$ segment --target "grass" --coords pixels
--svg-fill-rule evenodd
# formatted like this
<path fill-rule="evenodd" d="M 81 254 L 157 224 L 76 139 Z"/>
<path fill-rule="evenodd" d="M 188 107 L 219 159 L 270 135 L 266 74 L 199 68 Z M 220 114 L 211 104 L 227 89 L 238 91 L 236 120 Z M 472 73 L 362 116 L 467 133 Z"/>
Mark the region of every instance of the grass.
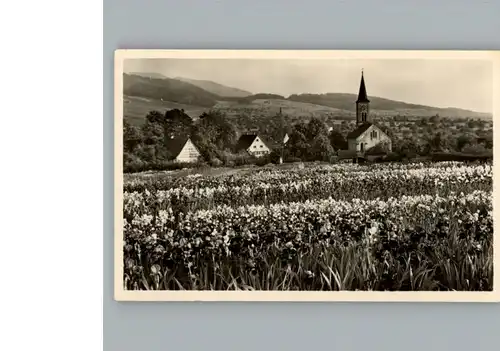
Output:
<path fill-rule="evenodd" d="M 400 253 L 378 251 L 377 247 L 369 246 L 363 242 L 353 242 L 346 245 L 340 244 L 330 247 L 317 246 L 296 254 L 290 259 L 273 248 L 263 249 L 261 257 L 253 261 L 238 259 L 221 261 L 215 257 L 209 261 L 205 256 L 194 260 L 193 266 L 188 269 L 181 265 L 150 265 L 144 262 L 142 270 L 135 270 L 130 266 L 125 268 L 125 289 L 150 290 L 279 290 L 293 291 L 316 290 L 339 291 L 343 290 L 388 291 L 449 290 L 466 291 L 491 290 L 493 282 L 492 242 L 488 241 L 484 250 L 477 254 L 471 254 L 468 242 L 453 234 L 444 241 L 422 249 Z"/>

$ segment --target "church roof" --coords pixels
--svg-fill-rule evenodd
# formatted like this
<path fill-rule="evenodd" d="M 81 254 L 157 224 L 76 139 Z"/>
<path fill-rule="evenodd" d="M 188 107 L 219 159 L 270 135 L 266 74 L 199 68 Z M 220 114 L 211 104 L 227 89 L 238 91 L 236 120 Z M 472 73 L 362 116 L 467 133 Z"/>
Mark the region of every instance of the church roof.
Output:
<path fill-rule="evenodd" d="M 370 101 L 367 96 L 363 73 L 362 74 L 361 81 L 358 96 L 358 98 L 356 102 L 367 102 L 369 103 Z"/>
<path fill-rule="evenodd" d="M 357 138 L 370 128 L 373 124 L 368 122 L 365 122 L 352 131 L 347 135 L 347 139 L 355 139 Z"/>

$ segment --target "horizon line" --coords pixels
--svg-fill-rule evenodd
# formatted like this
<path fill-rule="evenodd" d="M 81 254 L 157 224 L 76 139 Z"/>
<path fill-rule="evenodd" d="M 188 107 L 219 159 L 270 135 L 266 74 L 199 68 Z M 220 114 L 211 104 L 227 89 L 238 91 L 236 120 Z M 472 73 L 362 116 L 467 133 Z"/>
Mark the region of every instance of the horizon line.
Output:
<path fill-rule="evenodd" d="M 123 74 L 137 75 L 144 74 L 157 74 L 162 76 L 167 79 L 172 79 L 181 81 L 181 79 L 209 82 L 217 84 L 231 89 L 235 89 L 250 93 L 251 95 L 264 94 L 273 94 L 282 96 L 286 99 L 293 95 L 301 95 L 308 94 L 315 95 L 338 94 L 358 95 L 356 93 L 338 92 L 331 91 L 325 92 L 300 92 L 292 93 L 287 95 L 282 93 L 272 92 L 256 92 L 241 88 L 224 84 L 213 80 L 207 79 L 192 78 L 184 76 L 171 77 L 159 72 L 143 71 L 133 71 L 125 72 L 125 68 Z M 441 107 L 406 101 L 398 100 L 386 97 L 371 95 L 368 94 L 368 97 L 388 100 L 407 104 L 438 109 L 456 109 L 458 110 L 488 115 L 493 117 L 493 112 L 475 110 L 452 106 Z M 204 90 L 210 93 L 210 92 L 203 88 L 197 87 Z M 219 96 L 223 98 L 228 96 Z M 155 79 L 162 79 L 160 78 L 152 78 Z M 244 99 L 244 96 L 240 97 Z M 188 82 L 183 82 L 189 84 Z"/>

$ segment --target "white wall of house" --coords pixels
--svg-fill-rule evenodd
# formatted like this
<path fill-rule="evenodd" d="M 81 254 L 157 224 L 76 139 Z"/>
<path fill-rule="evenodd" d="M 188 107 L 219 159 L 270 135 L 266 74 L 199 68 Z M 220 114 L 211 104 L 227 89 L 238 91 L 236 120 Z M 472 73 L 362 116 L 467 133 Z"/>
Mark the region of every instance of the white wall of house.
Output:
<path fill-rule="evenodd" d="M 259 137 L 256 137 L 255 139 L 248 149 L 247 148 L 248 153 L 249 153 L 257 157 L 261 157 L 265 155 L 270 153 L 270 150 Z"/>
<path fill-rule="evenodd" d="M 195 146 L 191 141 L 189 138 L 179 154 L 176 158 L 175 160 L 178 162 L 196 162 L 201 155 L 200 154 L 198 150 Z"/>
<path fill-rule="evenodd" d="M 364 152 L 382 142 L 387 143 L 390 152 L 392 147 L 391 139 L 381 130 L 377 126 L 373 125 L 362 134 L 355 139 L 348 139 L 348 150 L 354 150 Z"/>
<path fill-rule="evenodd" d="M 288 134 L 285 134 L 283 141 L 283 144 L 286 144 L 288 142 L 289 138 Z"/>

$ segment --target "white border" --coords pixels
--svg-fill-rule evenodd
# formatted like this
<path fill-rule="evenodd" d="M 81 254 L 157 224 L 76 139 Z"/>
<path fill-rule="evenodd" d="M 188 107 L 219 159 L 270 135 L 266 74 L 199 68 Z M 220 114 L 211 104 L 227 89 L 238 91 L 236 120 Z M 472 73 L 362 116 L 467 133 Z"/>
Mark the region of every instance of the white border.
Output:
<path fill-rule="evenodd" d="M 197 59 L 449 59 L 479 59 L 490 60 L 493 65 L 493 105 L 493 119 L 500 115 L 500 104 L 498 100 L 500 89 L 500 51 L 462 51 L 368 50 L 345 51 L 341 50 L 115 50 L 115 120 L 114 148 L 115 156 L 114 166 L 115 172 L 115 211 L 114 286 L 114 296 L 116 301 L 281 301 L 296 302 L 347 301 L 372 302 L 500 302 L 500 285 L 498 280 L 500 264 L 498 255 L 499 247 L 497 220 L 498 197 L 496 193 L 497 188 L 495 179 L 499 162 L 493 159 L 493 172 L 494 246 L 494 292 L 371 292 L 367 291 L 345 292 L 309 291 L 298 292 L 293 291 L 128 291 L 123 289 L 123 165 L 122 161 L 123 95 L 123 60 L 128 59 L 162 58 Z M 494 122 L 493 127 L 494 135 L 499 134 L 498 125 Z M 499 145 L 494 141 L 494 154 L 498 154 Z"/>

